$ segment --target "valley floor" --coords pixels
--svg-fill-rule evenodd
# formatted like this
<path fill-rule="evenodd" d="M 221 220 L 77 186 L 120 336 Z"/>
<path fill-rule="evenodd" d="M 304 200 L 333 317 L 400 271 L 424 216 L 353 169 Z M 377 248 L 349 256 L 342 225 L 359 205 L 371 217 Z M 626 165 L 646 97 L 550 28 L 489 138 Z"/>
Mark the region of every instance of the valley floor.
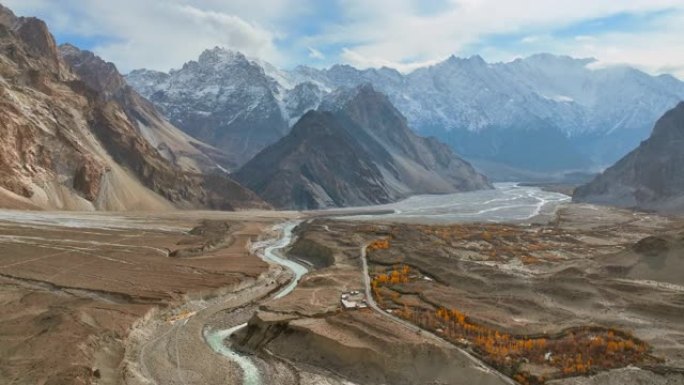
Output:
<path fill-rule="evenodd" d="M 260 281 L 269 270 L 268 265 L 248 252 L 247 244 L 258 238 L 263 231 L 289 214 L 270 212 L 233 213 L 187 212 L 160 214 L 48 213 L 39 212 L 1 211 L 0 217 L 0 384 L 120 383 L 124 370 L 122 363 L 134 327 L 160 320 L 170 324 L 182 304 L 241 290 Z"/>
<path fill-rule="evenodd" d="M 362 221 L 277 212 L 132 214 L 0 212 L 0 382 L 16 384 L 207 384 L 244 383 L 243 372 L 237 364 L 214 350 L 205 341 L 207 330 L 226 329 L 249 322 L 225 342 L 259 369 L 259 383 L 298 384 L 507 384 L 520 373 L 534 374 L 521 382 L 544 376 L 549 384 L 684 384 L 684 282 L 680 273 L 684 265 L 684 223 L 677 220 L 597 206 L 564 204 L 553 213 L 513 224 L 473 223 L 442 225 L 397 222 L 398 218 L 366 215 Z M 530 352 L 510 353 L 500 362 L 474 338 L 458 334 L 457 321 L 449 325 L 428 316 L 442 310 L 456 311 L 468 324 L 513 338 L 552 337 L 575 327 L 593 333 L 589 338 L 625 335 L 644 346 L 644 355 L 629 355 L 624 345 L 611 370 L 596 359 L 586 371 L 563 372 L 553 360 L 540 363 Z M 295 230 L 297 240 L 286 250 L 289 258 L 311 270 L 288 296 L 276 298 L 272 295 L 292 278 L 290 271 L 255 255 L 263 241 L 281 236 L 272 226 L 297 217 L 304 220 Z"/>
<path fill-rule="evenodd" d="M 680 273 L 684 267 L 684 222 L 647 214 L 587 205 L 562 205 L 550 222 L 519 224 L 467 223 L 452 225 L 428 225 L 391 222 L 359 224 L 334 220 L 320 225 L 329 230 L 314 232 L 310 237 L 331 248 L 341 247 L 328 239 L 343 240 L 362 235 L 373 239 L 367 249 L 372 295 L 380 307 L 395 316 L 436 334 L 471 352 L 485 362 L 522 383 L 602 384 L 612 380 L 623 384 L 658 383 L 684 383 L 684 281 Z"/>

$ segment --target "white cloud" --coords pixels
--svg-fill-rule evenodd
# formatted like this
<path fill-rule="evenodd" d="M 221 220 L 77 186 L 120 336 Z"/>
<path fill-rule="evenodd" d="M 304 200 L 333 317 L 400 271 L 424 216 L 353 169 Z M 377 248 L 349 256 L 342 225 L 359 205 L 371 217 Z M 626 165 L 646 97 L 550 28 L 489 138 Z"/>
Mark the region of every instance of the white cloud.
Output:
<path fill-rule="evenodd" d="M 64 35 L 91 37 L 106 37 L 92 49 L 104 58 L 115 63 L 123 72 L 136 68 L 144 67 L 163 70 L 178 67 L 188 60 L 195 58 L 206 48 L 221 46 L 241 51 L 247 55 L 277 62 L 282 59 L 274 41 L 283 33 L 276 28 L 286 15 L 297 15 L 291 11 L 296 0 L 233 0 L 229 1 L 205 0 L 188 2 L 183 0 L 128 0 L 106 1 L 54 0 L 6 0 L 7 5 L 21 15 L 36 15 L 46 20 L 52 30 Z"/>
<path fill-rule="evenodd" d="M 670 73 L 684 79 L 684 43 L 682 39 L 684 35 L 684 28 L 679 28 L 678 32 L 654 33 L 642 35 L 634 34 L 613 34 L 593 39 L 587 42 L 581 41 L 576 45 L 568 45 L 566 50 L 575 56 L 591 56 L 599 59 L 598 65 L 606 66 L 615 65 L 630 65 L 654 74 Z"/>
<path fill-rule="evenodd" d="M 529 35 L 531 36 L 527 36 L 521 39 L 521 43 L 527 44 L 536 43 L 543 39 L 543 37 L 535 35 Z"/>
<path fill-rule="evenodd" d="M 345 21 L 329 27 L 324 33 L 310 38 L 310 44 L 344 44 L 354 55 L 342 50 L 341 57 L 352 64 L 360 58 L 382 58 L 382 63 L 399 63 L 429 61 L 444 57 L 454 53 L 464 55 L 480 53 L 489 60 L 502 60 L 541 51 L 581 56 L 595 56 L 599 59 L 613 61 L 618 60 L 639 65 L 652 71 L 657 71 L 655 62 L 684 63 L 681 59 L 684 37 L 676 23 L 684 26 L 684 5 L 681 0 L 579 0 L 571 1 L 525 0 L 453 0 L 450 8 L 443 12 L 426 16 L 415 15 L 410 5 L 416 0 L 386 0 L 370 2 L 363 0 L 344 0 L 347 17 Z M 572 37 L 561 41 L 547 37 L 552 31 L 580 22 L 609 16 L 621 13 L 640 13 L 658 11 L 665 9 L 680 10 L 672 16 L 677 22 L 657 26 L 651 31 L 636 31 L 622 36 L 625 41 L 604 47 L 602 39 L 592 43 L 595 49 L 580 49 L 586 42 L 578 41 L 571 45 Z M 479 45 L 491 35 L 518 35 L 528 36 L 526 50 L 498 45 L 489 47 Z M 661 56 L 642 57 L 650 51 Z M 619 46 L 619 53 L 609 50 Z M 641 43 L 651 41 L 646 46 Z M 473 46 L 479 47 L 473 52 Z"/>
<path fill-rule="evenodd" d="M 419 13 L 423 0 L 327 0 L 337 4 L 334 16 L 315 13 L 328 5 L 312 0 L 131 0 L 105 1 L 61 0 L 4 0 L 5 4 L 23 15 L 36 15 L 47 20 L 52 29 L 62 34 L 81 36 L 101 35 L 109 38 L 94 48 L 97 54 L 116 63 L 123 71 L 143 67 L 167 70 L 196 57 L 204 49 L 218 45 L 240 50 L 246 54 L 279 64 L 329 63 L 339 60 L 362 67 L 388 66 L 404 71 L 435 62 L 452 54 L 467 56 L 478 53 L 491 61 L 506 60 L 539 52 L 547 52 L 583 57 L 594 56 L 604 63 L 629 63 L 651 72 L 673 71 L 684 79 L 684 3 L 680 0 L 507 0 L 443 0 L 438 12 Z M 553 31 L 576 23 L 623 13 L 640 14 L 665 9 L 674 10 L 666 20 L 660 20 L 648 29 L 597 34 L 584 30 L 562 37 L 554 36 Z M 492 36 L 518 36 L 510 42 L 492 42 L 487 39 Z M 318 26 L 309 35 L 303 36 L 309 24 Z M 329 54 L 333 48 L 338 49 L 339 59 Z"/>
<path fill-rule="evenodd" d="M 675 13 L 658 21 L 658 27 L 646 31 L 642 30 L 616 32 L 593 35 L 579 35 L 566 38 L 549 38 L 536 42 L 527 48 L 526 52 L 514 52 L 519 56 L 539 52 L 550 52 L 566 54 L 576 57 L 593 57 L 599 60 L 592 65 L 597 68 L 620 65 L 629 65 L 653 74 L 670 73 L 684 79 L 684 13 Z M 491 57 L 513 55 L 513 52 L 504 52 L 500 50 L 496 52 L 490 52 Z"/>
<path fill-rule="evenodd" d="M 318 50 L 314 48 L 310 47 L 307 47 L 309 53 L 308 57 L 312 59 L 320 60 L 324 60 L 325 59 L 325 55 Z"/>
<path fill-rule="evenodd" d="M 370 68 L 379 68 L 383 67 L 394 68 L 401 72 L 406 73 L 421 67 L 432 65 L 444 59 L 444 58 L 426 61 L 404 62 L 395 62 L 379 57 L 365 56 L 348 48 L 343 48 L 340 57 L 347 63 L 361 69 Z"/>

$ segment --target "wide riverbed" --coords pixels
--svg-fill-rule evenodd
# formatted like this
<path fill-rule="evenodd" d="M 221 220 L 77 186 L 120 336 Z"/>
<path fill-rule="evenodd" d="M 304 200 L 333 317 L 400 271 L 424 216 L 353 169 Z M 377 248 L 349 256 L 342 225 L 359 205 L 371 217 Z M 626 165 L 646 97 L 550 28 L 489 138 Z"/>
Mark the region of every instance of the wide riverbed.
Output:
<path fill-rule="evenodd" d="M 350 220 L 386 220 L 406 222 L 427 223 L 480 222 L 507 222 L 526 221 L 542 215 L 549 215 L 553 213 L 560 203 L 570 202 L 570 197 L 563 194 L 545 191 L 537 187 L 520 186 L 514 183 L 495 184 L 495 189 L 443 195 L 420 195 L 411 197 L 402 201 L 390 204 L 338 210 L 343 214 L 360 212 L 359 215 L 344 216 Z M 370 214 L 363 214 L 366 210 Z"/>

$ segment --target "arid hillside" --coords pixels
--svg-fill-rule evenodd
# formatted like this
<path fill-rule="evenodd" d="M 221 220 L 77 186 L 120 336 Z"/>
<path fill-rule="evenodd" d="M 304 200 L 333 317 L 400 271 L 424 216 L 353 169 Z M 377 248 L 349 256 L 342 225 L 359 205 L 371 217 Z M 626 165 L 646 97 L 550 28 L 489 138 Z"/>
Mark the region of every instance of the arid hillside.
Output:
<path fill-rule="evenodd" d="M 17 18 L 9 10 L 0 6 L 0 203 L 1 207 L 79 210 L 158 210 L 176 208 L 210 208 L 227 210 L 251 207 L 267 207 L 258 197 L 232 180 L 222 171 L 209 172 L 207 165 L 215 161 L 201 153 L 214 154 L 219 162 L 221 154 L 195 141 L 182 142 L 187 138 L 182 136 L 155 111 L 153 107 L 126 85 L 114 66 L 103 62 L 94 56 L 66 47 L 60 52 L 44 22 L 35 18 Z"/>
<path fill-rule="evenodd" d="M 185 315 L 182 305 L 215 297 L 254 285 L 269 268 L 264 262 L 247 252 L 247 247 L 275 218 L 262 217 L 245 222 L 246 217 L 239 213 L 207 214 L 189 213 L 154 216 L 135 214 L 118 215 L 95 213 L 83 214 L 3 211 L 0 216 L 0 339 L 0 384 L 124 384 L 125 358 L 133 330 L 142 333 L 160 325 L 171 325 Z"/>

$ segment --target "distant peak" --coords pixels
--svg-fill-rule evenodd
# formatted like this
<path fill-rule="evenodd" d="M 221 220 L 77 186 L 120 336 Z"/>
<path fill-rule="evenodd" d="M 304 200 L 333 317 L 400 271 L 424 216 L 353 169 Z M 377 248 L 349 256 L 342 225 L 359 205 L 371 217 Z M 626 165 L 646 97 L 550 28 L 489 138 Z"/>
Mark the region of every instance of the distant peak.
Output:
<path fill-rule="evenodd" d="M 246 57 L 242 53 L 221 47 L 217 46 L 211 49 L 208 49 L 202 52 L 199 57 L 199 63 L 206 63 L 210 64 L 219 63 L 229 63 L 239 61 L 247 61 Z"/>
<path fill-rule="evenodd" d="M 391 104 L 391 103 L 384 93 L 378 91 L 369 83 L 364 83 L 351 88 L 345 87 L 341 87 L 334 91 L 325 98 L 324 99 L 319 107 L 320 110 L 325 111 L 339 111 L 344 109 L 351 105 L 366 105 Z"/>
<path fill-rule="evenodd" d="M 81 53 L 83 51 L 77 47 L 69 43 L 65 43 L 60 45 L 59 46 L 58 48 L 60 53 L 64 56 L 65 55 L 76 55 Z"/>
<path fill-rule="evenodd" d="M 358 70 L 354 67 L 348 64 L 334 64 L 326 71 L 332 73 L 339 72 L 343 72 L 356 71 Z"/>
<path fill-rule="evenodd" d="M 68 43 L 63 43 L 59 45 L 59 47 L 65 49 L 69 49 L 80 50 L 79 48 L 72 44 L 67 42 Z"/>
<path fill-rule="evenodd" d="M 467 60 L 471 62 L 483 64 L 486 64 L 485 60 L 479 55 L 471 55 Z"/>
<path fill-rule="evenodd" d="M 467 65 L 483 66 L 487 65 L 486 61 L 479 55 L 473 55 L 467 58 L 464 58 L 453 55 L 451 55 L 445 62 L 450 64 Z"/>

